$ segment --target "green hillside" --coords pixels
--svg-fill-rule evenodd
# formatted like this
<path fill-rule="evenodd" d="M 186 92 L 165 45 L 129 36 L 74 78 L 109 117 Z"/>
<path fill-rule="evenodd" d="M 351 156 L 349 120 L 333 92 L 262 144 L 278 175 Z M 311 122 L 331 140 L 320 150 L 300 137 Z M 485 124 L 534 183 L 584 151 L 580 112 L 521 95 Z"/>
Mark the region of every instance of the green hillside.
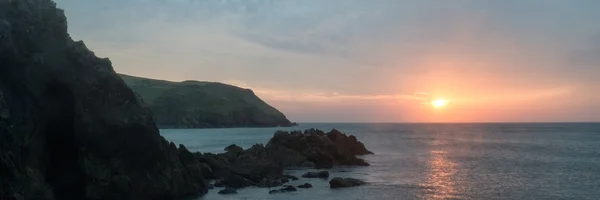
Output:
<path fill-rule="evenodd" d="M 291 126 L 292 124 L 282 113 L 273 107 L 267 104 L 255 95 L 252 90 L 215 82 L 188 81 L 178 82 L 174 82 L 137 77 L 121 74 L 120 76 L 125 82 L 147 105 L 153 113 L 157 125 L 162 128 L 210 128 L 233 127 L 258 127 Z"/>

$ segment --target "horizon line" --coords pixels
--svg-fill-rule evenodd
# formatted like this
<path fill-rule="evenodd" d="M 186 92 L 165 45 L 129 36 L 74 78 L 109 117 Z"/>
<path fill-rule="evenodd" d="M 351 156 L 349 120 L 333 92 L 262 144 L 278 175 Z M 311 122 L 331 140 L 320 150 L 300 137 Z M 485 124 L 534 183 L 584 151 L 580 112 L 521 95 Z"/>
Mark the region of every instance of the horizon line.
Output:
<path fill-rule="evenodd" d="M 551 121 L 529 122 L 518 122 L 514 121 L 498 122 L 489 121 L 491 122 L 485 122 L 481 121 L 483 122 L 296 122 L 294 123 L 303 124 L 358 124 L 541 124 L 560 123 L 565 124 L 574 123 L 572 124 L 579 123 L 600 123 L 600 121 Z"/>

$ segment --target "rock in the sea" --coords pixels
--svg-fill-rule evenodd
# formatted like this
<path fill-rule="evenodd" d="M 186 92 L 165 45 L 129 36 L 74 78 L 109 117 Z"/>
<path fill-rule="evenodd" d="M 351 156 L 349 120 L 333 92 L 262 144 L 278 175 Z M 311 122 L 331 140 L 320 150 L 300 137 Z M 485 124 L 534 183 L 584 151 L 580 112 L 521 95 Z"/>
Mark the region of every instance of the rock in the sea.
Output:
<path fill-rule="evenodd" d="M 331 179 L 329 182 L 330 188 L 337 188 L 354 187 L 366 184 L 365 182 L 357 179 L 349 178 L 343 178 L 338 177 Z"/>
<path fill-rule="evenodd" d="M 372 153 L 366 149 L 362 143 L 357 140 L 355 136 L 348 136 L 334 129 L 328 133 L 314 129 L 310 129 L 303 132 L 291 132 L 277 131 L 265 147 L 272 156 L 278 160 L 289 160 L 293 158 L 294 162 L 287 162 L 285 167 L 304 166 L 313 166 L 309 163 L 314 163 L 314 167 L 319 169 L 328 168 L 338 165 L 345 165 L 368 166 L 369 164 L 362 159 L 355 156 L 368 154 Z"/>
<path fill-rule="evenodd" d="M 302 177 L 307 178 L 323 178 L 325 179 L 329 177 L 329 172 L 327 171 L 321 171 L 317 172 L 308 172 L 302 175 Z"/>
<path fill-rule="evenodd" d="M 288 179 L 291 179 L 293 181 L 299 180 L 299 178 L 295 176 L 291 175 L 284 175 L 282 176 Z"/>
<path fill-rule="evenodd" d="M 289 192 L 293 192 L 298 190 L 293 186 L 291 186 L 287 185 L 280 189 L 276 190 L 270 190 L 269 193 L 270 194 L 282 193 Z"/>
<path fill-rule="evenodd" d="M 228 188 L 223 189 L 218 192 L 218 194 L 237 194 L 237 193 L 236 189 L 227 187 Z"/>
<path fill-rule="evenodd" d="M 297 131 L 289 133 L 289 132 L 277 131 L 266 147 L 261 144 L 257 144 L 245 150 L 236 145 L 231 145 L 224 149 L 226 152 L 218 154 L 206 153 L 198 153 L 194 154 L 199 162 L 203 173 L 202 177 L 210 177 L 214 179 L 222 180 L 222 185 L 233 188 L 241 188 L 251 186 L 255 186 L 265 188 L 278 187 L 292 180 L 298 180 L 296 176 L 283 175 L 283 169 L 287 167 L 297 167 L 307 163 L 316 163 L 314 167 L 328 168 L 341 164 L 350 165 L 354 164 L 367 165 L 363 160 L 358 158 L 351 154 L 349 149 L 345 149 L 345 144 L 332 142 L 327 133 L 315 129 L 311 129 L 303 132 Z M 330 176 L 328 171 L 321 171 L 319 172 L 312 172 L 304 174 L 303 177 L 312 178 L 321 178 L 326 179 Z M 348 139 L 346 135 L 335 133 L 333 133 L 335 141 L 340 141 Z M 218 187 L 220 183 L 216 183 L 214 187 Z"/>
<path fill-rule="evenodd" d="M 304 184 L 298 186 L 298 188 L 304 188 L 302 189 L 311 188 L 314 187 L 312 185 L 308 183 L 304 183 Z"/>
<path fill-rule="evenodd" d="M 177 199 L 204 194 L 207 189 L 200 164 L 189 151 L 168 142 L 160 135 L 150 112 L 115 72 L 109 59 L 99 58 L 80 41 L 73 41 L 67 31 L 67 20 L 62 9 L 56 9 L 56 3 L 50 0 L 0 0 L 0 199 L 33 199 L 48 200 L 95 199 L 99 200 L 112 199 Z"/>

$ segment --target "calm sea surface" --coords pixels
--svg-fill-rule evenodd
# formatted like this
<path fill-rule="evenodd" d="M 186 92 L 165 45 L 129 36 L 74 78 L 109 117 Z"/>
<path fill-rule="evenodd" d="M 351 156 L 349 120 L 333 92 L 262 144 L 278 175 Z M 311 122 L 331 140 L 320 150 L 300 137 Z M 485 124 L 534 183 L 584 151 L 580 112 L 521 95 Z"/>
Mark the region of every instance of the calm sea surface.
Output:
<path fill-rule="evenodd" d="M 190 129 L 161 130 L 161 134 L 169 140 L 186 145 L 191 151 L 212 152 L 222 152 L 227 145 L 234 144 L 247 148 L 256 143 L 266 144 L 276 130 L 299 130 L 309 128 L 318 128 L 323 130 L 338 129 L 345 133 L 352 134 L 365 143 L 366 147 L 376 154 L 363 157 L 373 166 L 337 168 L 331 170 L 332 176 L 353 177 L 367 181 L 369 185 L 353 188 L 332 190 L 327 188 L 328 184 L 326 180 L 312 180 L 302 179 L 291 183 L 297 185 L 308 182 L 316 187 L 292 193 L 269 195 L 268 189 L 252 188 L 238 190 L 238 195 L 218 195 L 214 189 L 200 199 L 284 199 L 288 200 L 321 199 L 349 200 L 360 199 L 388 200 L 393 199 L 600 199 L 600 124 L 579 124 L 303 124 L 299 127 L 285 128 Z M 295 170 L 287 173 L 299 175 L 306 171 Z"/>

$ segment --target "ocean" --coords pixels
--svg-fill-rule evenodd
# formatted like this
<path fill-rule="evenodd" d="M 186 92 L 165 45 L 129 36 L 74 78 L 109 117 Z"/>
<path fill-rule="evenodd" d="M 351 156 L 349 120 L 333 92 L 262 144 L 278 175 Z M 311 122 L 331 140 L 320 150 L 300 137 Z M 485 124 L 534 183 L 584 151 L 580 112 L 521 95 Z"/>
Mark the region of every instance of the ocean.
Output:
<path fill-rule="evenodd" d="M 219 195 L 216 188 L 198 200 L 221 199 L 273 199 L 298 200 L 313 199 L 344 200 L 375 199 L 380 200 L 405 199 L 600 199 L 600 123 L 547 123 L 531 124 L 523 123 L 505 124 L 501 123 L 491 124 L 324 124 L 302 124 L 296 127 L 284 128 L 183 129 L 161 129 L 161 134 L 170 141 L 186 145 L 190 151 L 211 152 L 222 152 L 227 145 L 234 144 L 247 148 L 256 143 L 266 144 L 276 130 L 301 130 L 311 128 L 316 128 L 328 131 L 335 128 L 347 134 L 355 135 L 370 150 L 376 154 L 363 156 L 371 165 L 367 167 L 340 167 L 330 170 L 332 177 L 351 177 L 367 181 L 367 185 L 354 188 L 338 189 L 328 189 L 328 181 L 301 179 L 290 184 L 299 185 L 307 182 L 316 187 L 309 189 L 301 189 L 297 192 L 278 194 L 268 194 L 269 188 L 252 188 L 240 189 L 236 195 Z M 299 176 L 307 170 L 289 170 L 287 173 Z"/>

